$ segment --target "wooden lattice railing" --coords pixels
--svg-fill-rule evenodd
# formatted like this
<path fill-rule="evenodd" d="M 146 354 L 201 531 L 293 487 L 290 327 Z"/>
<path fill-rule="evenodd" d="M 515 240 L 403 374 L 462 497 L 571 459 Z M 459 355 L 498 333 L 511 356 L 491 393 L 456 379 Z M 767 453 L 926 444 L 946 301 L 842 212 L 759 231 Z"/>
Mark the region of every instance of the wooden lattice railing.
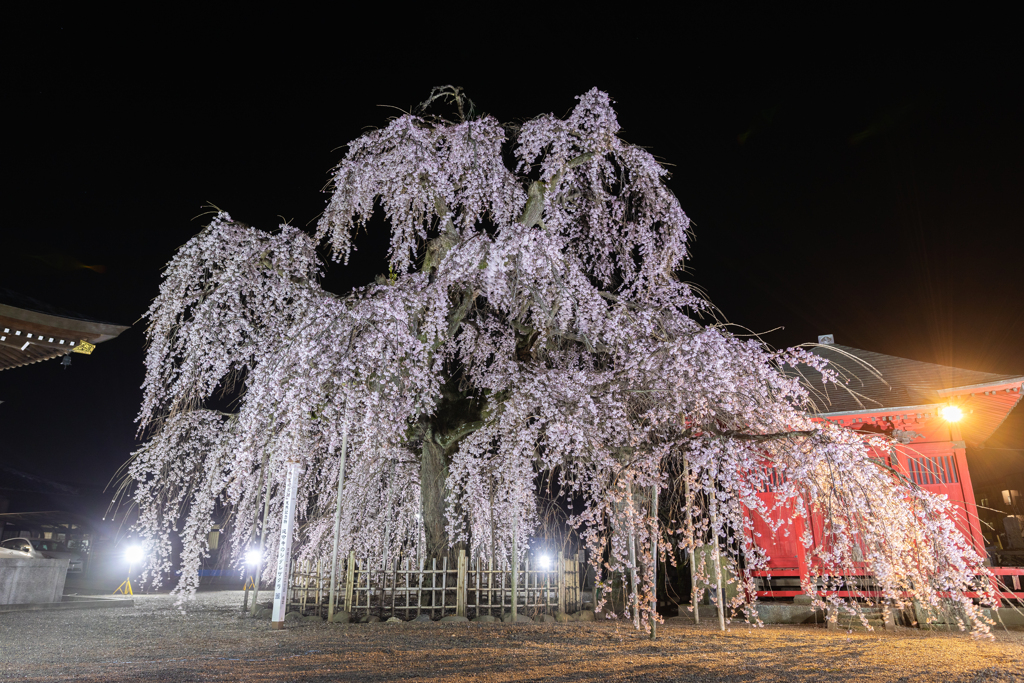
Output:
<path fill-rule="evenodd" d="M 487 614 L 498 617 L 512 608 L 512 569 L 507 567 L 495 568 L 492 563 L 472 562 L 461 550 L 455 562 L 431 560 L 430 566 L 417 565 L 412 558 L 397 558 L 385 563 L 356 558 L 353 552 L 337 568 L 335 611 L 345 611 L 355 615 L 373 614 L 382 618 L 394 616 L 410 620 L 424 613 L 434 618 L 452 615 L 472 617 Z M 558 555 L 548 567 L 531 566 L 529 558 L 518 567 L 516 596 L 517 612 L 529 616 L 559 611 L 572 612 L 581 608 L 581 563 L 578 558 Z M 318 561 L 302 561 L 293 564 L 288 584 L 287 607 L 305 614 L 326 615 L 329 609 L 330 589 L 330 566 Z"/>

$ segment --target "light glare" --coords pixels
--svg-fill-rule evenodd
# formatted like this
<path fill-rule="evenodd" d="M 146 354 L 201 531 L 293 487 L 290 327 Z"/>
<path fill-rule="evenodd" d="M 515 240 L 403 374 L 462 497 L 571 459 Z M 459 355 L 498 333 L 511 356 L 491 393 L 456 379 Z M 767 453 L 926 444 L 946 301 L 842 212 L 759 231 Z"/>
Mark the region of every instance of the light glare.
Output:
<path fill-rule="evenodd" d="M 540 565 L 543 569 L 549 569 L 551 565 L 551 561 L 549 556 L 544 555 L 539 558 Z"/>
<path fill-rule="evenodd" d="M 949 422 L 958 422 L 963 416 L 961 409 L 955 406 L 947 406 L 942 409 L 941 413 L 943 418 L 944 419 Z"/>
<path fill-rule="evenodd" d="M 258 565 L 261 560 L 261 553 L 257 550 L 251 550 L 246 553 L 246 563 L 249 565 Z"/>
<path fill-rule="evenodd" d="M 125 554 L 125 559 L 131 564 L 136 564 L 142 561 L 144 554 L 143 547 L 136 545 L 127 547 Z"/>

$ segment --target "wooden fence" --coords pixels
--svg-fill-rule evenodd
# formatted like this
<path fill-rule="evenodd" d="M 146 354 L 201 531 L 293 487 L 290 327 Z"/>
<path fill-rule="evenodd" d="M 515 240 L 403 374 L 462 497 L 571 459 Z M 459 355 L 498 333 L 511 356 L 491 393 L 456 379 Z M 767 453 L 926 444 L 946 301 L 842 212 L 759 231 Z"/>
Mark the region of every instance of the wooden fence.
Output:
<path fill-rule="evenodd" d="M 408 620 L 425 613 L 434 619 L 449 615 L 472 617 L 488 614 L 499 618 L 512 607 L 512 570 L 508 568 L 495 569 L 492 562 L 471 562 L 462 550 L 455 562 L 431 560 L 430 566 L 417 566 L 411 558 L 399 558 L 387 563 L 357 559 L 354 553 L 338 563 L 335 611 L 345 611 L 359 616 L 372 614 L 384 619 L 393 616 Z M 581 608 L 581 569 L 586 568 L 577 557 L 565 557 L 560 553 L 547 567 L 531 566 L 528 558 L 518 569 L 516 594 L 517 612 L 531 617 L 556 611 L 573 612 Z M 330 596 L 330 566 L 320 561 L 301 561 L 293 564 L 288 583 L 287 608 L 308 615 L 327 616 Z"/>

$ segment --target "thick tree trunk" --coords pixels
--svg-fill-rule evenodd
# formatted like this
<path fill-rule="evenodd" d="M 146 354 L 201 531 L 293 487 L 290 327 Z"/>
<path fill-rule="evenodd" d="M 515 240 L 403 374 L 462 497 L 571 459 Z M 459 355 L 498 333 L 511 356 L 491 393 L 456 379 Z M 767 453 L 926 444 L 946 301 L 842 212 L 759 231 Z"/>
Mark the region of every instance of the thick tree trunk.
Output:
<path fill-rule="evenodd" d="M 448 459 L 444 448 L 435 441 L 433 429 L 428 428 L 422 444 L 420 480 L 423 523 L 426 547 L 426 557 L 441 557 L 449 552 L 449 540 L 446 527 L 445 507 L 446 485 L 449 472 Z"/>

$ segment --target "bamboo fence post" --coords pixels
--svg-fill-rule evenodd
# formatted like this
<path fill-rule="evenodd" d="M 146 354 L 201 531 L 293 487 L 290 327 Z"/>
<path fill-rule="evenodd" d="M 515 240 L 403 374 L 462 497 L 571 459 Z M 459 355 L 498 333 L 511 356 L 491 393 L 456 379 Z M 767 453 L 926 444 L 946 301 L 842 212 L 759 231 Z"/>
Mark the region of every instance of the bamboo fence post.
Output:
<path fill-rule="evenodd" d="M 557 579 L 558 583 L 557 588 L 557 597 L 558 611 L 566 613 L 566 589 L 567 563 L 562 552 L 559 552 L 557 562 L 558 572 Z"/>
<path fill-rule="evenodd" d="M 447 600 L 447 586 L 448 564 L 448 556 L 446 555 L 443 560 L 442 584 L 441 599 L 441 617 L 445 617 L 445 611 Z"/>
<path fill-rule="evenodd" d="M 479 617 L 481 614 L 481 585 L 483 576 L 482 561 L 482 557 L 477 557 L 476 564 L 476 611 L 475 616 Z"/>
<path fill-rule="evenodd" d="M 577 602 L 576 598 L 579 566 L 577 562 L 571 557 L 565 557 L 566 569 L 566 576 L 564 580 L 564 589 L 566 594 L 564 600 L 567 605 L 571 609 L 575 607 Z M 578 607 L 582 610 L 582 604 Z"/>
<path fill-rule="evenodd" d="M 414 589 L 412 578 L 418 573 L 413 570 L 417 565 L 418 559 L 415 555 L 406 559 L 406 572 L 405 576 L 406 584 L 406 615 L 410 616 L 412 612 L 412 595 L 414 590 L 418 591 L 418 586 Z M 417 615 L 419 609 L 417 599 Z"/>
<path fill-rule="evenodd" d="M 566 584 L 566 596 L 565 600 L 570 609 L 575 610 L 582 610 L 581 598 L 579 591 L 579 573 L 580 565 L 577 559 L 570 557 L 567 560 L 569 571 Z"/>
<path fill-rule="evenodd" d="M 398 567 L 400 559 L 396 557 L 392 561 L 393 565 L 391 595 L 391 615 L 392 617 L 396 616 L 395 610 L 396 602 L 396 595 L 398 587 L 397 585 Z"/>
<path fill-rule="evenodd" d="M 421 554 L 422 553 L 417 552 L 418 557 L 417 557 L 419 569 L 417 591 L 417 617 L 422 613 L 422 591 L 423 577 L 424 559 Z"/>
<path fill-rule="evenodd" d="M 494 562 L 493 554 L 492 556 L 488 561 L 487 585 L 488 607 L 488 614 L 493 616 L 493 584 Z"/>
<path fill-rule="evenodd" d="M 574 570 L 578 570 L 578 567 L 571 556 L 563 557 L 564 567 L 563 588 L 564 595 L 562 599 L 563 604 L 571 610 L 573 603 L 573 588 L 574 578 L 572 575 Z"/>
<path fill-rule="evenodd" d="M 545 613 L 549 613 L 551 604 L 550 592 L 550 581 L 552 568 L 548 567 L 545 572 L 544 605 L 544 609 Z M 557 560 L 553 570 L 556 572 L 556 583 L 557 581 L 557 574 L 560 573 L 559 568 L 559 564 Z M 560 560 L 561 553 L 559 553 L 559 558 Z"/>
<path fill-rule="evenodd" d="M 380 584 L 379 606 L 378 615 L 384 622 L 384 610 L 386 598 L 386 587 L 388 572 L 385 559 L 380 571 Z M 374 571 L 368 560 L 368 564 L 371 568 L 369 581 L 372 581 Z"/>
<path fill-rule="evenodd" d="M 347 562 L 346 575 L 345 601 L 344 603 L 345 611 L 351 614 L 352 610 L 352 601 L 354 588 L 355 572 L 355 555 L 354 551 L 350 551 Z"/>
<path fill-rule="evenodd" d="M 303 584 L 303 598 L 304 596 L 302 611 L 303 615 L 305 615 L 310 603 L 310 588 L 313 578 L 313 572 L 311 560 L 306 560 L 304 563 L 305 574 Z"/>
<path fill-rule="evenodd" d="M 431 617 L 434 617 L 437 604 L 437 577 L 436 558 L 431 558 L 431 580 L 432 578 L 430 591 L 431 599 Z"/>
<path fill-rule="evenodd" d="M 582 610 L 582 596 L 585 589 L 590 567 L 586 562 L 586 555 L 585 550 L 581 547 L 578 554 L 575 578 L 576 599 L 580 604 Z M 592 607 L 596 607 L 596 602 L 594 602 L 594 596 L 592 593 Z"/>
<path fill-rule="evenodd" d="M 404 557 L 404 564 L 401 563 L 398 565 L 404 567 L 398 573 L 404 574 L 404 594 L 405 592 L 404 607 L 406 616 L 407 618 L 410 610 L 411 586 L 409 579 L 410 557 Z"/>
<path fill-rule="evenodd" d="M 530 560 L 528 554 L 524 560 L 524 583 L 523 589 L 524 597 L 524 614 L 529 617 L 527 610 L 530 604 Z"/>
<path fill-rule="evenodd" d="M 573 579 L 573 604 L 582 609 L 582 590 L 580 574 L 581 560 L 576 560 L 573 567 L 573 571 L 572 575 Z M 586 571 L 585 565 L 583 570 Z"/>
<path fill-rule="evenodd" d="M 464 548 L 460 548 L 457 560 L 456 607 L 456 616 L 466 616 L 466 578 L 465 563 L 466 557 Z"/>
<path fill-rule="evenodd" d="M 299 592 L 299 599 L 298 601 L 300 613 L 304 615 L 308 596 L 308 571 L 307 560 L 299 561 L 297 568 L 296 587 Z"/>

